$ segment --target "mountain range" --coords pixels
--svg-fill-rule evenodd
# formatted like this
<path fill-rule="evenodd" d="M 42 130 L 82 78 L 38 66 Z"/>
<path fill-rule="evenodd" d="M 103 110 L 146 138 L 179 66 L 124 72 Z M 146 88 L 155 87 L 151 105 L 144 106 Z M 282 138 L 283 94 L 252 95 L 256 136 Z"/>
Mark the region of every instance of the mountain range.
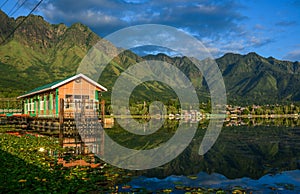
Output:
<path fill-rule="evenodd" d="M 61 24 L 51 24 L 46 21 L 40 16 L 30 15 L 23 23 L 24 17 L 20 17 L 16 19 L 8 17 L 4 12 L 0 11 L 0 84 L 0 97 L 14 97 L 34 88 L 75 74 L 80 62 L 87 53 L 101 38 L 93 32 L 85 25 L 78 23 L 68 26 Z M 278 60 L 272 57 L 265 58 L 253 52 L 245 55 L 229 53 L 215 60 L 218 65 L 223 77 L 227 92 L 228 103 L 235 104 L 260 104 L 300 102 L 300 62 L 295 62 Z M 149 60 L 157 60 L 166 62 L 174 65 L 187 75 L 188 78 L 193 82 L 198 94 L 200 100 L 205 101 L 209 100 L 209 91 L 204 78 L 188 57 L 171 57 L 164 54 L 141 56 L 137 55 L 130 50 L 123 52 L 113 59 L 98 81 L 110 91 L 115 81 L 122 72 L 127 69 L 130 65 Z M 174 93 L 167 85 L 156 82 L 147 82 L 136 87 L 133 99 L 138 100 L 151 100 L 157 96 L 166 100 L 175 98 Z M 109 102 L 110 92 L 103 95 Z M 21 23 L 19 22 L 23 22 L 12 35 L 13 30 Z"/>

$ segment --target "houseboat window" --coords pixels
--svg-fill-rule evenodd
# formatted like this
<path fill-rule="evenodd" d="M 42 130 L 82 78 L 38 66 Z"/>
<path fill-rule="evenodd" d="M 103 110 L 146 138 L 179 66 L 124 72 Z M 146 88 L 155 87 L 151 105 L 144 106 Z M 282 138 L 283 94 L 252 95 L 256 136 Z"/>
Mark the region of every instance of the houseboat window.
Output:
<path fill-rule="evenodd" d="M 75 109 L 76 111 L 81 110 L 82 107 L 81 100 L 75 100 Z"/>
<path fill-rule="evenodd" d="M 65 95 L 65 107 L 66 109 L 70 109 L 72 107 L 73 99 L 73 95 Z"/>
<path fill-rule="evenodd" d="M 45 103 L 45 110 L 49 110 L 48 98 Z"/>
<path fill-rule="evenodd" d="M 94 99 L 92 103 L 91 101 L 93 107 L 92 108 L 92 109 L 97 110 L 99 107 L 99 101 L 95 100 Z"/>
<path fill-rule="evenodd" d="M 84 103 L 85 104 L 85 108 L 89 109 L 93 107 L 90 107 L 89 99 L 89 95 L 71 95 L 67 94 L 69 95 L 65 95 L 65 108 L 67 109 L 71 109 L 75 108 L 77 109 L 81 109 L 81 107 Z"/>
<path fill-rule="evenodd" d="M 67 100 L 70 99 L 68 100 L 73 100 L 73 95 L 65 95 L 65 99 Z"/>
<path fill-rule="evenodd" d="M 31 103 L 26 104 L 28 112 L 29 111 L 34 111 L 34 108 L 33 103 L 29 102 Z"/>
<path fill-rule="evenodd" d="M 34 105 L 34 109 L 36 110 L 34 110 L 35 112 L 38 108 L 38 102 L 39 104 L 38 100 L 35 100 Z"/>
<path fill-rule="evenodd" d="M 93 102 L 94 106 L 94 109 L 97 110 L 98 109 L 98 105 L 99 101 L 98 100 L 94 100 L 94 104 Z"/>
<path fill-rule="evenodd" d="M 40 102 L 40 110 L 44 110 L 44 101 L 42 99 Z"/>
<path fill-rule="evenodd" d="M 56 98 L 54 97 L 52 101 L 52 109 L 55 110 L 56 110 Z"/>
<path fill-rule="evenodd" d="M 34 111 L 34 102 L 33 102 L 31 103 L 30 104 L 30 108 L 31 106 L 30 110 L 33 111 Z"/>
<path fill-rule="evenodd" d="M 88 101 L 89 97 L 88 95 L 74 95 L 74 99 L 86 100 L 87 99 Z"/>
<path fill-rule="evenodd" d="M 86 100 L 84 101 L 85 105 L 85 109 L 93 109 L 93 100 Z"/>
<path fill-rule="evenodd" d="M 30 103 L 27 103 L 26 106 L 27 106 L 27 110 L 30 111 L 31 111 L 31 108 Z"/>

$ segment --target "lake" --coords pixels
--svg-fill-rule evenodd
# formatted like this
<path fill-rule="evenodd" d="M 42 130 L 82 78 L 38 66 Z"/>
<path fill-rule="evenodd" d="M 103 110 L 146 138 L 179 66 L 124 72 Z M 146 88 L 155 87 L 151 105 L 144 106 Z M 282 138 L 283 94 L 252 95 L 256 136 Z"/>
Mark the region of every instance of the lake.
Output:
<path fill-rule="evenodd" d="M 193 121 L 187 125 L 199 125 L 194 137 L 186 149 L 177 157 L 173 160 L 159 167 L 153 169 L 138 171 L 131 171 L 136 176 L 129 182 L 120 186 L 120 191 L 139 191 L 139 189 L 144 189 L 155 192 L 161 191 L 176 193 L 207 191 L 217 192 L 218 191 L 238 191 L 266 193 L 266 192 L 289 193 L 300 193 L 300 124 L 298 119 L 288 118 L 270 119 L 254 118 L 256 119 L 246 118 L 243 119 L 226 121 L 217 140 L 210 150 L 202 156 L 198 155 L 198 150 L 208 125 L 209 120 L 202 120 L 198 123 Z M 159 130 L 149 135 L 134 135 L 124 130 L 117 123 L 111 128 L 106 130 L 110 137 L 120 144 L 127 147 L 132 148 L 152 149 L 154 147 L 159 146 L 170 139 L 176 132 L 179 122 L 178 120 L 167 120 Z"/>
<path fill-rule="evenodd" d="M 25 131 L 7 126 L 2 126 L 0 150 L 1 158 L 1 164 L 6 168 L 1 168 L 0 179 L 5 182 L 0 187 L 0 191 L 30 191 L 34 189 L 47 191 L 51 188 L 53 191 L 62 190 L 72 192 L 82 191 L 89 192 L 101 192 L 182 193 L 300 193 L 300 121 L 296 118 L 244 118 L 232 120 L 227 119 L 222 125 L 213 119 L 222 129 L 215 142 L 211 138 L 212 146 L 204 155 L 199 155 L 199 147 L 203 142 L 208 131 L 209 120 L 165 120 L 160 127 L 160 120 L 149 121 L 140 119 L 132 125 L 131 120 L 122 119 L 104 129 L 108 136 L 104 136 L 103 131 L 94 128 L 97 133 L 93 134 L 86 130 L 88 137 L 84 144 L 78 133 L 66 133 L 63 140 L 64 149 L 60 147 L 60 138 L 38 135 L 38 131 Z M 136 158 L 137 162 L 145 165 L 149 170 L 126 170 L 114 167 L 105 163 L 89 153 L 92 149 L 101 158 L 106 153 L 113 153 L 114 147 L 104 146 L 109 138 L 126 148 L 140 151 L 160 148 L 177 135 L 179 126 L 183 127 L 178 139 L 188 140 L 187 144 L 183 146 L 179 141 L 168 148 L 176 148 L 169 152 L 157 152 L 147 158 Z M 169 156 L 174 150 L 179 155 L 154 168 L 150 168 L 147 163 L 153 164 Z M 119 155 L 110 155 L 114 159 L 121 159 L 121 165 L 130 155 L 121 156 Z M 130 129 L 130 132 L 123 129 Z"/>

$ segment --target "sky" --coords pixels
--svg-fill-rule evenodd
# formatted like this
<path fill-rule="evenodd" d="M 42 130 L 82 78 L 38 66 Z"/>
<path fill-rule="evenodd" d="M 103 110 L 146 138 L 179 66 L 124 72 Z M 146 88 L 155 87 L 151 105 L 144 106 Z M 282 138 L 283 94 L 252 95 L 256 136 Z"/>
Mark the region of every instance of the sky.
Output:
<path fill-rule="evenodd" d="M 53 24 L 64 23 L 69 26 L 78 22 L 85 24 L 101 37 L 104 37 L 123 28 L 143 24 L 161 24 L 171 26 L 180 29 L 201 41 L 214 57 L 220 57 L 228 52 L 242 54 L 246 54 L 250 52 L 255 52 L 264 57 L 272 57 L 283 60 L 300 61 L 300 0 L 196 0 L 89 0 L 79 1 L 71 0 L 43 0 L 43 1 L 34 13 L 34 14 L 43 16 L 45 20 Z M 0 8 L 11 17 L 15 17 L 27 15 L 30 11 L 38 2 L 38 0 L 0 0 Z M 138 54 L 149 54 L 153 53 L 164 52 L 164 50 L 153 47 L 149 50 L 146 49 Z"/>

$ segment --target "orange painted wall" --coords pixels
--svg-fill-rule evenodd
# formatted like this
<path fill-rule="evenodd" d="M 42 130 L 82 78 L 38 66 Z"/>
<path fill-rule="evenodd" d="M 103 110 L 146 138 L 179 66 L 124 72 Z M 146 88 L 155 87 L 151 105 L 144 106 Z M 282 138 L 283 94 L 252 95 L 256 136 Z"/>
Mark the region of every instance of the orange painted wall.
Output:
<path fill-rule="evenodd" d="M 65 99 L 66 101 L 66 95 L 72 95 L 89 96 L 89 100 L 93 100 L 95 99 L 95 91 L 102 91 L 101 88 L 99 88 L 90 83 L 84 79 L 83 78 L 79 78 L 77 79 L 63 85 L 64 86 L 59 87 L 59 99 Z M 72 109 L 65 109 L 65 114 L 71 113 L 73 112 Z M 58 106 L 60 106 L 59 103 Z M 90 102 L 92 101 L 88 101 Z"/>
<path fill-rule="evenodd" d="M 94 99 L 95 97 L 95 90 L 102 91 L 100 90 L 102 89 L 98 88 L 85 80 L 86 79 L 79 78 L 80 81 L 77 82 L 77 79 L 76 81 L 72 81 L 64 85 L 59 88 L 59 99 L 61 98 L 65 99 L 65 95 L 89 95 L 89 99 Z"/>

